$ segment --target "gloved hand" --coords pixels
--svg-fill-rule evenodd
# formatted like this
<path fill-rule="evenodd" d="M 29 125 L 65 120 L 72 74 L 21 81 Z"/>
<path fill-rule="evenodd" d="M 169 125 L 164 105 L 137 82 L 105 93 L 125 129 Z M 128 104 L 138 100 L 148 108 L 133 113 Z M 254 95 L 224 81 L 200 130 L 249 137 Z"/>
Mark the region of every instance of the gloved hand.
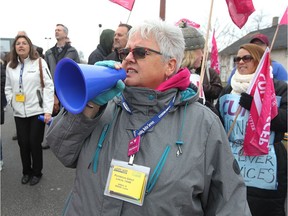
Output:
<path fill-rule="evenodd" d="M 99 61 L 94 64 L 94 65 L 99 66 L 106 66 L 106 67 L 118 69 L 121 68 L 120 65 L 122 63 L 112 60 L 102 60 L 104 61 Z"/>
<path fill-rule="evenodd" d="M 240 101 L 239 102 L 240 106 L 250 111 L 253 99 L 253 96 L 250 95 L 244 92 L 245 93 L 241 93 Z"/>
<path fill-rule="evenodd" d="M 118 80 L 116 86 L 107 91 L 102 93 L 93 99 L 92 102 L 100 106 L 102 106 L 112 99 L 117 95 L 123 91 L 125 87 L 125 85 L 123 81 L 122 80 Z"/>

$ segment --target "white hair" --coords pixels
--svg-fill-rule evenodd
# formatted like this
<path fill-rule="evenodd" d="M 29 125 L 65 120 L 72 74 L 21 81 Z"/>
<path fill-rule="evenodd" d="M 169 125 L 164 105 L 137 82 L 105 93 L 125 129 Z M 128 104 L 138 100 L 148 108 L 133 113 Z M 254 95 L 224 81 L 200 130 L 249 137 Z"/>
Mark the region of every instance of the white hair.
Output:
<path fill-rule="evenodd" d="M 180 68 L 183 57 L 184 56 L 185 44 L 184 38 L 182 32 L 179 27 L 167 23 L 160 19 L 158 20 L 146 20 L 141 24 L 131 28 L 129 32 L 129 39 L 135 35 L 136 33 L 140 33 L 140 36 L 144 39 L 148 39 L 148 37 L 153 37 L 156 41 L 158 45 L 163 56 L 164 61 L 168 61 L 171 58 L 175 58 L 177 63 L 176 64 L 176 72 Z"/>

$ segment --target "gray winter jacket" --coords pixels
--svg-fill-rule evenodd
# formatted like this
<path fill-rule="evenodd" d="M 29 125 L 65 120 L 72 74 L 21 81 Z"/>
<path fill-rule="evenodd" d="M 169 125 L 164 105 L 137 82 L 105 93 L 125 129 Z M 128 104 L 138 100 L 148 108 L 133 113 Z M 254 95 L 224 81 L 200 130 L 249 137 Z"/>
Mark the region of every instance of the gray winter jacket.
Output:
<path fill-rule="evenodd" d="M 58 53 L 56 44 L 54 47 L 53 47 L 46 51 L 45 56 L 45 60 L 47 63 L 50 70 L 52 76 L 54 81 L 54 76 L 57 63 L 62 59 L 65 58 L 69 58 L 73 60 L 77 63 L 80 63 L 80 59 L 77 51 L 74 47 L 69 45 L 70 44 L 66 44 L 63 48 L 62 52 L 60 53 Z"/>
<path fill-rule="evenodd" d="M 132 115 L 122 108 L 120 98 L 114 98 L 95 119 L 89 119 L 81 113 L 76 115 L 63 111 L 55 118 L 47 134 L 47 140 L 52 150 L 61 162 L 68 167 L 76 167 L 76 178 L 74 186 L 64 211 L 64 215 L 69 216 L 175 216 L 190 216 L 194 215 L 201 216 L 242 216 L 251 215 L 246 200 L 246 188 L 240 173 L 239 167 L 235 162 L 229 146 L 227 136 L 219 119 L 210 109 L 197 102 L 198 95 L 185 94 L 176 89 L 172 89 L 162 92 L 144 88 L 126 87 L 123 94 L 131 109 Z M 127 150 L 128 142 L 133 138 L 132 131 L 138 129 L 156 114 L 165 108 L 174 96 L 176 96 L 175 105 L 162 120 L 145 134 L 141 139 L 140 151 L 135 156 L 134 164 L 150 167 L 150 178 L 166 148 L 169 149 L 166 160 L 155 185 L 146 192 L 143 207 L 104 195 L 104 191 L 111 161 L 114 159 L 128 162 Z M 103 129 L 108 123 L 110 126 L 103 143 L 97 148 Z M 183 153 L 178 158 L 175 154 L 178 150 L 177 141 L 183 142 L 181 148 Z"/>

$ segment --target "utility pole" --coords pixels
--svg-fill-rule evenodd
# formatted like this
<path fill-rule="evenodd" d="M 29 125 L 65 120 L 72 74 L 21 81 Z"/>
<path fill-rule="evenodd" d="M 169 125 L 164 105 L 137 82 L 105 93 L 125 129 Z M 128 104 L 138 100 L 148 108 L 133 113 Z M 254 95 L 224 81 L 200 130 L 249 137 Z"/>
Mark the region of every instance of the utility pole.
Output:
<path fill-rule="evenodd" d="M 101 30 L 102 24 L 100 24 L 98 25 L 99 29 L 99 42 L 100 44 L 100 40 Z"/>
<path fill-rule="evenodd" d="M 166 0 L 160 0 L 160 17 L 164 22 L 165 20 L 166 6 Z"/>

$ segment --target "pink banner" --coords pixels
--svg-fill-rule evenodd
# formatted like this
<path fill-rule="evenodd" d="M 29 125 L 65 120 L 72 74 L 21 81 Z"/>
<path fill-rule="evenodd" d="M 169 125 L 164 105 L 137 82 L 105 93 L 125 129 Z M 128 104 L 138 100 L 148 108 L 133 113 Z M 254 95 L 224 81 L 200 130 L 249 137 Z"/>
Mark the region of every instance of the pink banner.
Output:
<path fill-rule="evenodd" d="M 129 10 L 130 11 L 132 11 L 134 4 L 135 0 L 108 0 L 119 5 Z"/>
<path fill-rule="evenodd" d="M 245 136 L 244 141 L 244 154 L 250 156 L 255 156 L 268 154 L 269 150 L 270 127 L 271 121 L 278 113 L 277 103 L 276 98 L 273 80 L 272 72 L 270 72 L 270 55 L 269 48 L 267 48 L 256 71 L 255 78 L 251 84 L 252 86 L 250 93 L 253 97 L 253 99 L 247 124 Z"/>
<path fill-rule="evenodd" d="M 218 55 L 218 51 L 215 35 L 215 30 L 213 31 L 212 40 L 211 57 L 210 56 L 211 64 L 211 68 L 213 68 L 219 75 L 220 73 L 220 68 Z"/>
<path fill-rule="evenodd" d="M 200 24 L 198 24 L 194 22 L 189 20 L 190 19 L 183 18 L 181 19 L 174 25 L 178 26 L 182 24 L 182 23 L 186 23 L 187 26 L 190 26 L 196 28 L 200 28 Z"/>
<path fill-rule="evenodd" d="M 288 25 L 288 19 L 287 21 L 288 15 L 288 8 L 287 6 L 286 10 L 283 15 L 280 21 L 279 25 Z"/>
<path fill-rule="evenodd" d="M 249 17 L 255 10 L 252 0 L 226 0 L 227 5 L 230 16 L 235 25 L 237 25 L 240 29 L 244 26 L 247 21 Z"/>

